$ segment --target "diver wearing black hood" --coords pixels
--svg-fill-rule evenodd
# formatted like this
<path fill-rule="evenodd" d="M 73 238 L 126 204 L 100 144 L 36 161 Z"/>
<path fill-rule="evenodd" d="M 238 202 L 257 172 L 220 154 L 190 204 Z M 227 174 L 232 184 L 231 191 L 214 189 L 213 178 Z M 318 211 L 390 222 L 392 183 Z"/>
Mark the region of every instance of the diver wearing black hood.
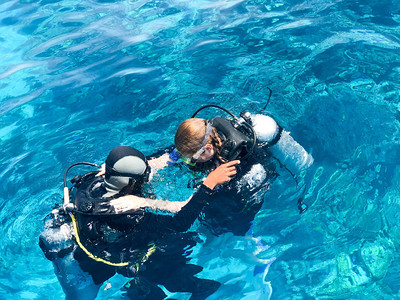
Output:
<path fill-rule="evenodd" d="M 115 208 L 109 204 L 112 199 L 125 195 L 150 196 L 142 194 L 142 187 L 151 177 L 151 169 L 145 156 L 134 148 L 121 146 L 112 150 L 106 159 L 105 168 L 105 176 L 96 176 L 97 171 L 74 177 L 74 207 L 70 213 L 66 215 L 70 203 L 64 203 L 63 208 L 53 210 L 51 219 L 46 222 L 44 231 L 39 238 L 39 244 L 48 259 L 53 262 L 57 276 L 68 299 L 94 299 L 102 283 L 111 277 L 117 272 L 128 277 L 135 276 L 136 285 L 130 285 L 128 295 L 145 298 L 151 295 L 166 295 L 156 285 L 164 283 L 169 290 L 192 292 L 195 298 L 209 295 L 219 287 L 219 282 L 193 277 L 203 268 L 193 265 L 176 266 L 172 270 L 168 270 L 168 275 L 175 273 L 182 278 L 172 282 L 160 277 L 154 279 L 156 273 L 154 269 L 162 268 L 164 257 L 173 257 L 177 264 L 185 264 L 188 260 L 184 254 L 195 245 L 192 234 L 180 234 L 189 228 L 209 199 L 208 189 L 202 185 L 189 201 L 177 202 L 162 201 L 162 205 L 156 200 L 149 200 L 143 207 L 124 214 L 115 214 Z M 141 266 L 146 263 L 147 271 L 141 273 Z M 149 207 L 157 212 L 148 211 Z M 156 213 L 162 209 L 163 214 Z M 189 273 L 185 273 L 186 268 Z"/>

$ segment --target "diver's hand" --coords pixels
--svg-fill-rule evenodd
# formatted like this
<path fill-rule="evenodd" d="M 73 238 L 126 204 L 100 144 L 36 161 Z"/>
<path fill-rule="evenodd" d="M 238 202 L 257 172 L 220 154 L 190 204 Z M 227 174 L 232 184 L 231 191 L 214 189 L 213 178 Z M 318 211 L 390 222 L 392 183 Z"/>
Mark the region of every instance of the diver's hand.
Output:
<path fill-rule="evenodd" d="M 132 195 L 126 195 L 128 196 L 123 196 L 112 200 L 110 201 L 110 205 L 114 207 L 116 214 L 121 213 L 134 211 L 146 206 L 146 203 L 145 198 L 140 197 Z"/>
<path fill-rule="evenodd" d="M 207 176 L 203 183 L 205 186 L 211 189 L 214 189 L 214 187 L 220 184 L 227 182 L 237 173 L 235 165 L 239 164 L 240 162 L 239 160 L 235 160 L 224 164 L 222 164 L 219 166 Z"/>

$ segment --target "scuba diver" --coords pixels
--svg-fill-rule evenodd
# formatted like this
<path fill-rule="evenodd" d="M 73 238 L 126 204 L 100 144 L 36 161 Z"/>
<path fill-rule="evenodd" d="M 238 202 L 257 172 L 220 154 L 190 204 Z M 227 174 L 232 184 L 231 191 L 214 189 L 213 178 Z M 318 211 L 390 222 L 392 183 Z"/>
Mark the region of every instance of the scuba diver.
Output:
<path fill-rule="evenodd" d="M 201 220 L 216 235 L 226 232 L 231 232 L 237 235 L 244 235 L 250 229 L 256 213 L 260 210 L 264 199 L 264 194 L 274 178 L 279 175 L 273 162 L 274 159 L 291 174 L 297 183 L 297 177 L 313 163 L 313 157 L 305 151 L 272 117 L 261 114 L 252 115 L 248 112 L 244 111 L 237 117 L 223 108 L 215 105 L 208 105 L 197 110 L 193 117 L 182 122 L 178 128 L 175 137 L 175 145 L 178 156 L 188 165 L 190 170 L 196 171 L 202 174 L 207 174 L 222 164 L 232 160 L 240 160 L 235 178 L 228 182 L 213 189 L 214 201 L 204 208 Z M 221 109 L 231 115 L 231 119 L 216 117 L 209 120 L 195 118 L 198 112 L 207 107 L 215 107 Z M 305 205 L 300 198 L 298 205 L 301 212 L 305 209 Z"/>
<path fill-rule="evenodd" d="M 104 175 L 96 171 L 72 178 L 73 188 L 68 188 L 66 179 L 69 169 L 80 164 L 101 167 L 90 163 L 76 163 L 67 168 L 64 175 L 64 205 L 55 207 L 45 222 L 45 228 L 39 238 L 39 244 L 45 255 L 53 263 L 56 275 L 66 295 L 66 299 L 94 299 L 103 283 L 117 273 L 133 278 L 125 287 L 127 297 L 137 299 L 161 299 L 167 296 L 158 285 L 163 285 L 171 292 L 192 292 L 192 299 L 203 299 L 217 290 L 220 285 L 217 281 L 197 278 L 193 276 L 201 271 L 202 267 L 188 263 L 190 250 L 195 244 L 195 233 L 186 232 L 198 216 L 203 207 L 209 204 L 211 189 L 202 184 L 188 200 L 179 202 L 154 199 L 153 195 L 144 192 L 143 187 L 157 170 L 152 168 L 144 155 L 139 151 L 131 147 L 121 146 L 112 150 L 106 159 Z M 212 173 L 203 183 L 213 186 L 224 183 L 237 173 L 233 165 L 226 164 Z M 124 197 L 133 197 L 136 201 L 128 213 L 124 213 Z M 110 204 L 113 199 L 117 199 L 114 205 Z"/>
<path fill-rule="evenodd" d="M 273 179 L 279 176 L 274 161 L 282 168 L 292 174 L 297 186 L 299 177 L 313 162 L 312 156 L 299 144 L 272 117 L 261 113 L 265 108 L 259 113 L 253 115 L 243 110 L 239 118 L 224 108 L 217 105 L 210 104 L 202 107 L 195 112 L 192 117 L 181 123 L 177 130 L 175 137 L 175 149 L 170 153 L 164 155 L 164 159 L 169 160 L 168 165 L 178 166 L 180 170 L 188 170 L 183 165 L 189 168 L 190 172 L 195 175 L 190 184 L 195 188 L 202 184 L 208 187 L 208 192 L 214 200 L 204 208 L 199 219 L 205 225 L 216 235 L 231 231 L 234 235 L 245 235 L 251 228 L 255 216 L 262 206 L 265 193 L 268 189 Z M 211 185 L 204 181 L 204 177 L 210 175 L 228 163 L 233 163 L 237 173 L 227 180 L 220 184 Z M 195 118 L 200 111 L 210 107 L 218 108 L 231 116 L 230 118 L 216 117 L 209 120 Z M 301 214 L 307 207 L 300 197 L 297 204 Z M 129 210 L 130 201 L 127 197 L 127 206 L 125 210 Z"/>

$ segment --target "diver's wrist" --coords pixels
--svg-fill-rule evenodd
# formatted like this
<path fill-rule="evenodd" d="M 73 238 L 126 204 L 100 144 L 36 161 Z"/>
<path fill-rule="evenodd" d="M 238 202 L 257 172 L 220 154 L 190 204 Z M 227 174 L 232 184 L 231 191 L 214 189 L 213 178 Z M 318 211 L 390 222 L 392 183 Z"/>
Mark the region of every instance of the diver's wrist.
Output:
<path fill-rule="evenodd" d="M 204 192 L 206 194 L 210 196 L 214 194 L 216 192 L 208 186 L 204 184 L 204 181 L 203 183 L 200 187 L 199 190 L 200 192 Z"/>
<path fill-rule="evenodd" d="M 212 182 L 206 178 L 203 182 L 202 184 L 209 189 L 212 190 L 215 188 L 216 184 Z"/>

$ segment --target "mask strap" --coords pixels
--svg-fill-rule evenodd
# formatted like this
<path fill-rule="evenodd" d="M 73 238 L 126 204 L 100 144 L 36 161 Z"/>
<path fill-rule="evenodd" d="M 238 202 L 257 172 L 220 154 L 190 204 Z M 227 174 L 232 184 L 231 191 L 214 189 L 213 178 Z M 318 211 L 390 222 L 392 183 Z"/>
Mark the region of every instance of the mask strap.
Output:
<path fill-rule="evenodd" d="M 196 160 L 197 160 L 204 151 L 204 148 L 209 138 L 213 128 L 211 125 L 208 121 L 206 121 L 207 123 L 206 132 L 201 146 L 199 150 L 194 154 L 192 158 Z"/>

